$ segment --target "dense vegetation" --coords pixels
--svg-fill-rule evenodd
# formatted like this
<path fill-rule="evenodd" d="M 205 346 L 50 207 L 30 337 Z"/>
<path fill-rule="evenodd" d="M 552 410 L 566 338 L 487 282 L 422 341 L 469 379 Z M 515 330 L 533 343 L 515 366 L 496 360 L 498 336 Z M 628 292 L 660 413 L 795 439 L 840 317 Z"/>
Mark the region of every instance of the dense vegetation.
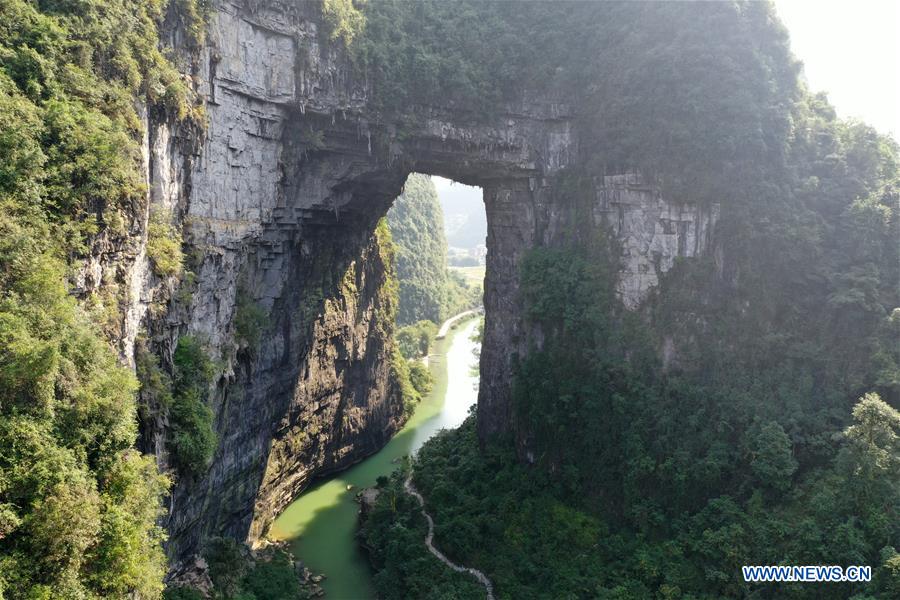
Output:
<path fill-rule="evenodd" d="M 382 327 L 387 327 L 393 333 L 400 303 L 399 291 L 400 287 L 396 273 L 396 262 L 397 246 L 393 241 L 387 218 L 379 220 L 374 233 L 378 249 L 381 254 L 380 259 L 385 268 L 384 280 L 379 290 L 379 311 L 378 320 Z M 430 377 L 423 378 L 413 362 L 404 357 L 396 340 L 392 334 L 390 341 L 390 376 L 393 384 L 397 386 L 397 391 L 403 406 L 404 417 L 409 417 L 423 397 L 430 389 L 433 383 Z"/>
<path fill-rule="evenodd" d="M 105 341 L 103 333 L 114 333 L 119 319 L 115 284 L 108 282 L 82 304 L 70 296 L 67 283 L 79 258 L 99 239 L 120 240 L 134 225 L 130 217 L 146 202 L 138 149 L 141 132 L 136 100 L 175 119 L 198 119 L 202 117 L 180 75 L 159 50 L 157 28 L 169 4 L 162 0 L 6 0 L 0 4 L 0 390 L 0 597 L 13 598 L 155 597 L 161 592 L 165 561 L 160 544 L 164 534 L 157 524 L 168 481 L 158 474 L 154 461 L 135 452 L 137 383 Z M 191 0 L 181 0 L 172 7 L 190 34 L 202 31 L 198 6 Z M 165 272 L 176 267 L 160 262 L 155 266 Z"/>
<path fill-rule="evenodd" d="M 199 341 L 193 336 L 185 335 L 180 338 L 174 355 L 174 378 L 160 367 L 158 358 L 147 350 L 145 340 L 139 340 L 136 350 L 136 372 L 140 385 L 140 417 L 147 421 L 152 414 L 164 413 L 169 415 L 169 425 L 167 439 L 167 449 L 170 454 L 170 462 L 180 475 L 187 477 L 204 472 L 215 450 L 216 438 L 213 426 L 213 414 L 207 403 L 208 393 L 216 368 Z"/>
<path fill-rule="evenodd" d="M 415 473 L 438 522 L 438 541 L 453 558 L 487 571 L 504 597 L 718 598 L 723 597 L 895 597 L 900 586 L 900 414 L 900 277 L 898 144 L 860 123 L 839 121 L 825 99 L 804 90 L 783 29 L 765 3 L 567 3 L 562 11 L 556 3 L 423 3 L 404 16 L 399 2 L 368 6 L 362 53 L 389 102 L 429 101 L 429 94 L 476 108 L 480 98 L 514 97 L 519 81 L 571 90 L 589 152 L 557 184 L 570 212 L 567 239 L 554 248 L 538 248 L 525 259 L 521 276 L 528 321 L 542 332 L 542 344 L 517 363 L 514 396 L 517 436 L 479 454 L 470 426 L 426 445 Z M 640 315 L 622 309 L 613 287 L 620 251 L 588 220 L 591 176 L 638 167 L 672 197 L 722 205 L 714 251 L 708 258 L 678 263 Z M 811 564 L 872 565 L 878 571 L 873 584 L 749 586 L 739 577 L 741 564 Z M 387 529 L 377 553 L 407 534 L 395 510 L 384 515 L 402 525 Z M 450 70 L 466 80 L 455 90 L 441 88 Z M 382 559 L 400 581 L 418 576 Z M 496 59 L 504 64 L 492 81 L 482 74 Z M 402 83 L 405 75 L 435 82 L 413 88 Z M 401 35 L 387 34 L 387 23 L 396 17 L 403 25 Z M 515 31 L 538 31 L 538 39 L 522 40 Z M 397 65 L 383 62 L 392 51 L 404 57 Z"/>
<path fill-rule="evenodd" d="M 447 270 L 447 244 L 444 233 L 442 211 L 434 185 L 429 176 L 413 173 L 408 178 L 402 195 L 398 197 L 388 215 L 388 221 L 394 241 L 397 247 L 396 262 L 397 277 L 399 282 L 399 306 L 397 321 L 400 326 L 407 326 L 426 319 L 438 323 L 460 311 L 480 304 L 480 289 L 470 289 L 461 278 Z"/>
<path fill-rule="evenodd" d="M 798 66 L 790 57 L 785 30 L 773 19 L 770 6 L 763 2 L 721 2 L 687 6 L 682 3 L 616 2 L 485 2 L 477 0 L 424 0 L 411 6 L 403 0 L 382 0 L 364 5 L 364 19 L 353 22 L 360 30 L 351 49 L 374 89 L 374 97 L 387 118 L 409 118 L 410 107 L 420 103 L 470 108 L 473 119 L 489 118 L 507 102 L 542 93 L 577 106 L 579 128 L 592 143 L 583 146 L 585 161 L 592 171 L 634 169 L 665 178 L 671 192 L 690 193 L 696 200 L 699 185 L 704 193 L 723 194 L 737 185 L 749 187 L 760 170 L 778 163 L 786 149 L 785 136 L 791 124 L 787 112 L 795 96 Z"/>
<path fill-rule="evenodd" d="M 750 478 L 758 488 L 746 498 L 723 496 L 713 499 L 699 512 L 680 512 L 667 523 L 641 511 L 633 522 L 601 510 L 554 473 L 517 462 L 510 446 L 492 446 L 480 451 L 472 417 L 458 430 L 438 434 L 419 451 L 414 478 L 436 523 L 435 543 L 453 559 L 483 570 L 491 577 L 499 598 L 591 597 L 612 599 L 757 597 L 800 598 L 894 598 L 900 589 L 900 555 L 889 547 L 877 547 L 893 522 L 860 520 L 861 507 L 896 497 L 898 481 L 897 461 L 884 459 L 900 426 L 900 414 L 872 395 L 855 405 L 852 425 L 845 429 L 839 454 L 830 468 L 811 477 L 793 493 L 786 493 L 794 464 L 786 434 L 765 425 L 755 432 Z M 399 471 L 386 485 L 375 510 L 369 513 L 361 533 L 379 568 L 375 583 L 382 598 L 483 598 L 483 590 L 472 591 L 472 579 L 454 577 L 428 554 L 422 541 L 424 533 L 415 501 L 403 493 Z M 871 584 L 748 585 L 739 581 L 740 565 L 745 564 L 873 564 L 874 579 Z M 786 500 L 782 505 L 772 503 L 777 496 Z"/>
<path fill-rule="evenodd" d="M 248 549 L 231 538 L 211 538 L 202 553 L 209 567 L 210 580 L 212 584 L 211 597 L 215 600 L 295 600 L 312 597 L 313 589 L 301 581 L 290 555 L 278 547 L 261 550 L 251 555 Z M 206 597 L 200 591 L 187 587 L 175 587 L 166 590 L 163 600 L 201 600 Z"/>
<path fill-rule="evenodd" d="M 400 600 L 408 598 L 426 598 L 483 599 L 484 588 L 468 575 L 453 572 L 427 551 L 423 541 L 427 532 L 427 525 L 415 499 L 402 489 L 407 469 L 394 471 L 390 478 L 379 478 L 378 487 L 379 495 L 374 505 L 368 509 L 359 535 L 363 543 L 369 550 L 371 559 L 378 569 L 374 582 L 379 598 L 386 600 Z"/>
<path fill-rule="evenodd" d="M 695 597 L 897 597 L 900 592 L 900 346 L 897 145 L 864 125 L 839 121 L 825 99 L 804 91 L 784 32 L 765 3 L 507 2 L 378 0 L 359 13 L 349 0 L 324 0 L 322 9 L 333 40 L 341 39 L 371 79 L 378 108 L 389 118 L 419 102 L 455 103 L 480 118 L 524 90 L 552 93 L 576 106 L 585 154 L 560 185 L 573 213 L 566 247 L 538 249 L 524 261 L 522 287 L 531 325 L 542 329 L 544 344 L 517 364 L 515 406 L 519 437 L 479 452 L 471 423 L 423 448 L 416 477 L 438 520 L 438 540 L 452 557 L 488 571 L 503 596 Z M 159 47 L 158 25 L 170 17 L 196 46 L 202 41 L 204 0 L 3 0 L 0 4 L 0 461 L 0 596 L 8 598 L 157 597 L 164 569 L 159 501 L 170 483 L 134 448 L 137 383 L 104 340 L 119 327 L 120 288 L 111 280 L 76 302 L 67 285 L 80 261 L 97 243 L 115 245 L 140 228 L 147 197 L 140 166 L 141 104 L 155 114 L 198 124 L 204 117 L 187 84 Z M 612 288 L 617 253 L 603 235 L 583 229 L 589 177 L 636 168 L 659 181 L 668 196 L 722 204 L 716 257 L 677 265 L 640 317 L 621 310 Z M 420 319 L 439 320 L 470 300 L 447 276 L 439 216 L 426 180 L 412 178 L 398 208 L 408 213 L 397 226 L 400 321 L 415 327 L 392 355 L 392 367 L 408 410 L 428 384 L 402 354 L 422 353 Z M 198 341 L 185 335 L 178 342 L 170 375 L 149 353 L 137 356 L 143 392 L 170 411 L 169 451 L 181 477 L 204 470 L 217 444 L 206 397 L 214 367 Z M 382 570 L 376 580 L 385 596 L 468 596 L 473 582 L 443 571 L 419 544 L 423 527 L 395 478 L 388 483 L 366 534 Z M 877 579 L 870 585 L 744 586 L 736 570 L 742 564 L 873 564 Z M 234 597 L 263 598 L 294 592 L 285 557 L 229 568 L 227 543 L 211 561 L 220 584 Z M 152 212 L 147 249 L 156 277 L 182 274 L 181 236 L 165 213 Z M 243 349 L 254 348 L 264 316 L 243 296 L 235 326 Z M 396 317 L 398 285 L 389 275 L 386 315 Z M 386 225 L 377 230 L 383 252 L 392 253 Z M 658 353 L 667 338 L 675 350 L 663 366 Z"/>
<path fill-rule="evenodd" d="M 418 322 L 399 329 L 395 336 L 397 342 L 401 353 L 406 359 L 418 359 L 427 356 L 433 341 L 438 332 L 438 327 L 433 321 L 427 320 L 422 320 Z"/>

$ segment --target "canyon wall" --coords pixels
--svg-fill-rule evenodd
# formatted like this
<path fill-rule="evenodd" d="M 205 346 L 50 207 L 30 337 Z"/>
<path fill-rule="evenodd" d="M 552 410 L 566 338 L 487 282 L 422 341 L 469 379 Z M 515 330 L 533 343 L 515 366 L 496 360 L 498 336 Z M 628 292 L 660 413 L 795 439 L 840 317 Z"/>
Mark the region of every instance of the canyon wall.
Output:
<path fill-rule="evenodd" d="M 573 213 L 556 180 L 578 157 L 577 127 L 569 105 L 551 99 L 531 98 L 497 108 L 490 119 L 450 106 L 408 106 L 401 128 L 372 109 L 366 79 L 354 71 L 341 42 L 328 40 L 316 2 L 215 1 L 205 45 L 190 59 L 192 82 L 205 101 L 208 120 L 204 131 L 177 127 L 160 115 L 148 115 L 145 154 L 150 202 L 135 213 L 134 243 L 118 267 L 121 284 L 129 289 L 119 343 L 124 358 L 131 361 L 138 331 L 145 330 L 148 346 L 170 365 L 178 336 L 189 334 L 204 342 L 220 369 L 209 395 L 219 444 L 207 472 L 175 481 L 167 522 L 170 556 L 175 560 L 197 551 L 206 536 L 227 535 L 254 543 L 281 509 L 315 477 L 346 467 L 380 448 L 403 423 L 403 407 L 390 370 L 392 314 L 386 287 L 390 268 L 375 229 L 411 171 L 436 174 L 483 188 L 488 227 L 485 299 L 486 321 L 478 409 L 480 433 L 484 439 L 513 430 L 510 402 L 511 368 L 516 356 L 526 352 L 534 334 L 523 319 L 518 290 L 519 264 L 529 248 L 560 242 Z M 636 309 L 677 256 L 696 256 L 709 246 L 717 209 L 668 201 L 635 174 L 595 179 L 590 200 L 595 227 L 614 233 L 624 254 L 617 288 L 624 305 Z M 152 274 L 145 251 L 147 218 L 153 207 L 163 208 L 182 232 L 191 276 L 178 284 Z M 157 406 L 142 421 L 142 444 L 166 468 L 166 412 Z M 239 301 L 258 307 L 266 315 L 257 340 L 249 345 L 234 334 Z M 85 268 L 85 281 L 102 277 L 103 265 Z"/>

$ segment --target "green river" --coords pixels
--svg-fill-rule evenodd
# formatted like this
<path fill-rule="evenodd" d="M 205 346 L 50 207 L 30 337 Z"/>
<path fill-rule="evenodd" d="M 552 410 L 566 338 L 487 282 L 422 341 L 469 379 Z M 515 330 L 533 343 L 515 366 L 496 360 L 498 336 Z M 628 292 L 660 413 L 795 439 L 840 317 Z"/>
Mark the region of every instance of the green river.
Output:
<path fill-rule="evenodd" d="M 324 573 L 327 577 L 321 584 L 328 598 L 343 600 L 361 600 L 375 597 L 371 580 L 372 574 L 367 558 L 356 542 L 357 510 L 355 496 L 360 489 L 374 485 L 378 476 L 390 474 L 396 467 L 395 461 L 405 455 L 410 455 L 440 429 L 458 427 L 467 416 L 469 407 L 476 402 L 478 377 L 474 368 L 476 343 L 472 338 L 480 319 L 473 318 L 459 324 L 442 340 L 437 341 L 429 358 L 429 367 L 436 378 L 434 389 L 420 404 L 406 425 L 382 450 L 347 470 L 312 486 L 284 510 L 272 526 L 269 537 L 290 542 L 294 554 L 314 573 Z"/>

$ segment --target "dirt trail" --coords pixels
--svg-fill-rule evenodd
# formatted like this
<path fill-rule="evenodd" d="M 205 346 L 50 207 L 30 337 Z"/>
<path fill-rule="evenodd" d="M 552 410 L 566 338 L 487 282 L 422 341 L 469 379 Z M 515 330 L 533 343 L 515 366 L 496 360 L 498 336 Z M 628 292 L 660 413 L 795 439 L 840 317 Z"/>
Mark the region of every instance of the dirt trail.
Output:
<path fill-rule="evenodd" d="M 424 499 L 421 494 L 417 491 L 412 482 L 412 475 L 411 471 L 404 483 L 404 489 L 418 501 L 422 513 L 426 519 L 428 524 L 428 532 L 425 539 L 426 546 L 433 555 L 450 568 L 457 572 L 467 572 L 476 578 L 486 589 L 488 600 L 494 600 L 493 589 L 492 583 L 484 573 L 476 569 L 459 565 L 450 560 L 433 545 L 434 529 L 434 523 L 432 518 L 426 511 L 424 507 Z"/>

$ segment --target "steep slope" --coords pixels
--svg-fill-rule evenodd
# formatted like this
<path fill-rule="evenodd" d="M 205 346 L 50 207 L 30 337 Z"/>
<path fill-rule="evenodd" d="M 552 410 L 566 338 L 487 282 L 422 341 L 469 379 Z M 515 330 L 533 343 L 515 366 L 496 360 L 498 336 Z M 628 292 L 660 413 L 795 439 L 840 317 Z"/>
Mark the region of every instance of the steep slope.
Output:
<path fill-rule="evenodd" d="M 447 242 L 444 234 L 443 215 L 434 184 L 428 176 L 412 173 L 404 185 L 403 193 L 397 198 L 387 216 L 388 221 L 397 250 L 397 276 L 399 284 L 399 304 L 397 324 L 402 327 L 426 320 L 437 324 L 460 311 L 476 307 L 480 304 L 480 287 L 471 286 L 448 271 L 447 262 Z"/>
<path fill-rule="evenodd" d="M 398 325 L 409 325 L 424 319 L 439 323 L 446 315 L 448 283 L 446 249 L 447 245 L 443 230 L 443 216 L 434 185 L 428 176 L 412 173 L 405 183 L 403 193 L 397 198 L 387 216 L 392 235 L 397 247 L 397 271 L 400 305 L 398 313 Z"/>
<path fill-rule="evenodd" d="M 86 289 L 114 279 L 122 293 L 110 336 L 126 362 L 132 362 L 135 342 L 142 353 L 141 444 L 176 481 L 168 505 L 169 554 L 174 560 L 197 551 L 208 536 L 227 535 L 255 542 L 278 510 L 317 475 L 346 466 L 372 450 L 400 424 L 404 403 L 383 361 L 391 355 L 392 314 L 385 309 L 380 244 L 372 232 L 411 171 L 437 173 L 484 188 L 489 226 L 485 304 L 487 313 L 479 410 L 484 438 L 515 430 L 509 401 L 513 360 L 527 351 L 531 336 L 540 333 L 524 321 L 519 290 L 520 263 L 530 247 L 565 241 L 574 216 L 559 176 L 565 166 L 576 164 L 577 141 L 571 107 L 537 86 L 529 98 L 503 99 L 506 91 L 483 94 L 473 80 L 443 99 L 410 96 L 402 102 L 384 86 L 386 69 L 404 50 L 381 44 L 384 22 L 372 13 L 365 37 L 353 36 L 353 12 L 334 11 L 337 4 L 217 1 L 211 8 L 205 37 L 181 2 L 170 7 L 161 38 L 173 46 L 192 89 L 206 103 L 202 129 L 189 119 L 193 109 L 178 103 L 148 111 L 142 138 L 147 195 L 124 214 L 135 222 L 123 246 L 108 243 L 109 223 L 98 219 L 98 242 L 75 262 L 84 265 L 75 279 Z M 694 256 L 707 248 L 716 208 L 666 200 L 653 185 L 631 176 L 593 180 L 594 224 L 613 223 L 636 269 L 622 272 L 617 287 L 630 305 L 639 304 L 676 256 Z M 380 74 L 369 84 L 358 66 L 362 56 Z M 508 28 L 497 14 L 489 14 L 479 27 Z M 157 95 L 166 79 L 159 75 L 142 89 Z M 393 83 L 415 90 L 402 70 Z M 409 13 L 399 19 L 410 32 L 417 31 Z M 472 102 L 490 110 L 473 120 Z M 422 44 L 434 56 L 441 39 Z M 465 3 L 465 19 L 479 16 Z M 174 92 L 160 96 L 167 102 L 180 97 Z M 660 216 L 673 226 L 657 227 Z M 453 70 L 456 58 L 440 68 Z"/>
<path fill-rule="evenodd" d="M 477 426 L 481 444 L 513 438 L 517 458 L 538 463 L 621 512 L 635 506 L 637 490 L 686 489 L 677 499 L 691 508 L 741 484 L 728 477 L 759 418 L 784 428 L 802 473 L 829 462 L 835 450 L 828 437 L 847 423 L 851 402 L 871 388 L 896 403 L 896 245 L 896 147 L 864 127 L 836 124 L 827 105 L 799 88 L 786 37 L 765 3 L 635 3 L 371 2 L 362 16 L 349 1 L 215 0 L 203 25 L 194 2 L 97 1 L 3 4 L 3 226 L 17 242 L 3 246 L 4 299 L 13 325 L 23 319 L 19 298 L 37 292 L 20 265 L 69 261 L 73 294 L 92 307 L 123 364 L 140 366 L 140 444 L 175 481 L 164 518 L 171 561 L 188 557 L 216 535 L 257 542 L 277 511 L 316 477 L 346 466 L 378 448 L 403 422 L 402 384 L 390 366 L 395 309 L 389 253 L 379 222 L 411 172 L 438 174 L 483 188 L 488 225 L 485 326 Z M 90 440 L 68 440 L 54 423 L 47 439 L 72 451 L 87 487 L 107 485 L 100 457 L 127 456 L 133 429 L 128 377 L 109 363 L 98 341 L 73 364 L 110 367 L 117 393 L 79 393 L 79 368 L 58 368 L 32 385 L 20 376 L 74 349 L 69 343 L 35 356 L 29 350 L 67 321 L 87 322 L 57 288 L 30 321 L 3 334 L 28 352 L 3 355 L 6 388 L 31 403 L 53 385 L 52 401 L 68 408 L 87 398 L 107 398 L 95 439 L 115 429 L 116 447 L 95 457 Z M 28 519 L 4 507 L 3 548 L 26 548 Z M 604 497 L 576 463 L 583 459 L 619 483 Z M 701 465 L 685 479 L 666 479 L 669 455 Z M 42 502 L 50 488 L 28 489 L 2 506 Z M 708 423 L 728 423 L 717 438 L 694 435 Z M 617 451 L 647 443 L 636 465 Z M 152 509 L 137 528 L 152 547 Z M 648 465 L 658 465 L 658 479 L 629 479 Z M 663 493 L 642 514 L 658 515 L 668 501 Z M 29 255 L 25 250 L 48 238 L 57 246 Z M 78 535 L 69 548 L 90 548 L 94 538 Z M 564 382 L 584 384 L 559 401 Z M 154 498 L 152 468 L 140 477 Z M 18 578 L 44 584 L 46 571 Z M 626 399 L 626 411 L 601 402 Z M 676 418 L 658 421 L 652 407 Z"/>
<path fill-rule="evenodd" d="M 202 32 L 193 1 L 167 13 L 163 4 L 113 0 L 92 2 L 28 2 L 13 0 L 0 4 L 0 407 L 0 596 L 8 598 L 59 597 L 159 597 L 167 566 L 161 546 L 166 534 L 159 524 L 169 480 L 159 474 L 154 460 L 134 450 L 137 430 L 134 374 L 116 360 L 130 361 L 135 334 L 131 291 L 136 264 L 145 260 L 148 210 L 140 142 L 149 124 L 148 112 L 195 133 L 201 112 L 177 70 L 159 49 L 159 25 L 167 18 L 181 21 L 176 30 Z M 161 278 L 145 273 L 158 286 Z"/>

